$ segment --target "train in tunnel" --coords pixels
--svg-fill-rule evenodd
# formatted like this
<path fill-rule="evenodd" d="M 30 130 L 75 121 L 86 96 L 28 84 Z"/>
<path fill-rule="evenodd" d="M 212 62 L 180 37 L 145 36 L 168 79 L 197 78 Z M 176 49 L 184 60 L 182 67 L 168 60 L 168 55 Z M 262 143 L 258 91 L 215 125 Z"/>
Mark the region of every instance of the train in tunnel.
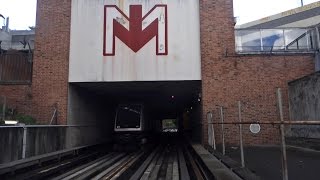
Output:
<path fill-rule="evenodd" d="M 150 123 L 146 119 L 145 109 L 143 104 L 121 104 L 117 107 L 114 125 L 115 141 L 116 143 L 114 148 L 117 150 L 120 149 L 136 149 L 142 146 L 147 143 L 150 132 Z"/>
<path fill-rule="evenodd" d="M 127 104 L 121 104 L 117 107 L 116 112 L 114 124 L 114 138 L 116 146 L 115 148 L 126 149 L 135 149 L 143 147 L 144 145 L 153 140 L 161 134 L 168 133 L 178 133 L 178 123 L 179 119 L 178 117 L 170 118 L 162 118 L 155 116 L 153 111 L 151 111 L 149 107 L 142 104 L 133 104 L 129 103 Z"/>

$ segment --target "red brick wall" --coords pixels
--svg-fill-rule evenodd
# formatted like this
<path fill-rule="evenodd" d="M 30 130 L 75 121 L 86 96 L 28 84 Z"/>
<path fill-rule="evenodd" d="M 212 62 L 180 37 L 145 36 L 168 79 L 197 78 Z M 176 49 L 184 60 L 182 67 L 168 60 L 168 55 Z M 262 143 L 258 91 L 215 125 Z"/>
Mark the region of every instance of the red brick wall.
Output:
<path fill-rule="evenodd" d="M 8 108 L 14 108 L 16 109 L 18 113 L 29 114 L 31 113 L 32 105 L 31 98 L 32 100 L 31 86 L 27 85 L 0 85 L 0 101 L 2 102 L 2 98 L 1 96 L 5 96 L 6 98 L 6 103 Z"/>
<path fill-rule="evenodd" d="M 33 69 L 33 105 L 38 108 L 33 108 L 33 115 L 39 120 L 44 123 L 48 123 L 53 113 L 53 108 L 54 104 L 57 104 L 58 110 L 58 122 L 62 124 L 66 123 L 67 113 L 68 82 L 69 49 L 70 31 L 71 9 L 71 0 L 38 0 L 37 7 L 36 33 L 35 42 L 34 66 Z"/>
<path fill-rule="evenodd" d="M 312 56 L 304 56 L 300 55 L 292 56 L 271 56 L 267 55 L 255 56 L 236 56 L 234 50 L 234 28 L 232 0 L 200 0 L 200 15 L 202 70 L 202 89 L 203 121 L 203 143 L 207 143 L 207 127 L 206 112 L 214 110 L 215 121 L 220 118 L 217 110 L 217 106 L 223 106 L 226 108 L 225 113 L 225 121 L 237 121 L 238 114 L 237 103 L 238 99 L 243 102 L 243 120 L 257 120 L 261 121 L 266 120 L 278 120 L 278 117 L 275 92 L 277 87 L 282 88 L 284 99 L 284 103 L 285 119 L 288 119 L 288 111 L 287 82 L 311 73 L 314 71 L 314 64 Z M 279 131 L 277 127 L 263 125 L 261 132 L 257 135 L 253 135 L 249 133 L 248 126 L 244 126 L 244 142 L 248 144 L 276 143 L 279 139 Z M 226 142 L 234 144 L 238 142 L 238 127 L 233 125 L 226 125 Z M 215 126 L 218 142 L 221 138 L 221 126 Z"/>

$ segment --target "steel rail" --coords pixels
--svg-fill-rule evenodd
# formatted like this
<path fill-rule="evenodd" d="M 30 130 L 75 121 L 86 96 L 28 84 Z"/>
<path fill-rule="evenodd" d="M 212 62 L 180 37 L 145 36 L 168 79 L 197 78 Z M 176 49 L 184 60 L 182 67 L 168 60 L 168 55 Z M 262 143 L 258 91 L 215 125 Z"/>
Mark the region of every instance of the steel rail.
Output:
<path fill-rule="evenodd" d="M 91 179 L 91 180 L 108 179 L 114 175 L 113 173 L 117 171 L 119 167 L 120 167 L 124 164 L 129 160 L 130 160 L 131 154 L 121 157 L 121 159 L 116 162 L 112 165 L 108 167 L 98 174 L 92 178 Z"/>
<path fill-rule="evenodd" d="M 111 153 L 106 155 L 104 155 L 104 156 L 97 159 L 93 161 L 91 161 L 78 167 L 76 167 L 76 168 L 66 172 L 60 175 L 55 177 L 52 179 L 50 180 L 60 180 L 69 176 L 87 167 L 91 166 L 91 165 L 96 163 L 108 157 L 108 156 L 112 156 L 110 154 L 113 154 Z"/>
<path fill-rule="evenodd" d="M 161 146 L 158 146 L 158 147 L 154 149 L 152 153 L 150 153 L 150 154 L 147 158 L 134 174 L 131 176 L 129 180 L 137 180 L 141 178 L 148 167 L 153 159 L 154 159 L 157 154 L 157 152 L 161 150 L 162 149 Z"/>
<path fill-rule="evenodd" d="M 114 174 L 113 177 L 109 178 L 112 180 L 119 178 L 122 174 L 126 171 L 135 163 L 144 155 L 144 152 L 139 152 L 141 153 L 136 156 L 130 159 L 130 161 L 129 161 L 125 164 L 124 164 L 122 168 L 117 171 L 118 172 Z"/>
<path fill-rule="evenodd" d="M 186 152 L 188 159 L 189 160 L 192 167 L 193 171 L 195 174 L 197 180 L 205 180 L 204 177 L 204 176 L 200 170 L 200 169 L 197 165 L 197 164 L 191 154 L 186 147 L 184 147 L 186 150 Z"/>

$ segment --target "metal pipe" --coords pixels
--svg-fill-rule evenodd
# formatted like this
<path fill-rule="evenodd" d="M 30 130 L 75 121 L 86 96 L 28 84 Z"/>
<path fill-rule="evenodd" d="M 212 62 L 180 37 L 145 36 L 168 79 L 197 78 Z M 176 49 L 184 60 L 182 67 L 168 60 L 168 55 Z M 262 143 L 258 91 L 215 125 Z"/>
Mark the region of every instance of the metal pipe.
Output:
<path fill-rule="evenodd" d="M 223 107 L 220 107 L 220 111 L 221 121 L 222 135 L 222 154 L 225 155 L 225 143 L 224 128 L 224 118 L 223 111 Z"/>
<path fill-rule="evenodd" d="M 56 116 L 57 109 L 55 108 L 54 107 L 54 112 L 49 124 L 50 125 L 52 125 L 52 123 L 54 119 Z"/>
<path fill-rule="evenodd" d="M 280 126 L 281 142 L 282 160 L 282 174 L 283 180 L 288 180 L 288 172 L 287 163 L 286 148 L 285 137 L 285 133 L 284 124 L 281 124 Z M 280 119 L 281 122 L 285 121 L 284 120 L 283 116 L 282 99 L 281 90 L 279 87 L 277 90 L 278 104 Z"/>
<path fill-rule="evenodd" d="M 27 139 L 27 127 L 23 127 L 23 139 L 22 154 L 22 159 L 26 158 L 26 153 Z"/>
<path fill-rule="evenodd" d="M 241 159 L 241 163 L 242 167 L 245 167 L 244 155 L 243 148 L 243 142 L 242 129 L 242 125 L 243 124 L 239 124 L 239 128 L 240 142 L 240 147 Z M 241 115 L 241 103 L 242 102 L 238 101 L 238 110 L 239 114 L 238 112 L 239 118 L 239 122 L 241 123 L 242 120 Z"/>
<path fill-rule="evenodd" d="M 278 125 L 282 125 L 280 124 L 289 125 L 320 125 L 320 120 L 316 121 L 285 121 L 281 122 L 277 121 L 250 121 L 240 122 L 242 123 L 238 122 L 224 122 L 223 124 L 231 124 L 235 125 L 240 124 L 261 124 Z M 214 124 L 222 124 L 221 122 L 213 122 L 215 123 L 211 123 Z"/>
<path fill-rule="evenodd" d="M 212 128 L 213 138 L 212 136 L 213 140 L 213 149 L 216 150 L 216 143 L 215 136 L 215 132 L 213 124 L 211 124 Z"/>
<path fill-rule="evenodd" d="M 63 127 L 99 127 L 96 125 L 27 125 L 23 126 L 0 126 L 0 128 L 25 128 L 23 127 L 32 128 L 48 128 Z"/>

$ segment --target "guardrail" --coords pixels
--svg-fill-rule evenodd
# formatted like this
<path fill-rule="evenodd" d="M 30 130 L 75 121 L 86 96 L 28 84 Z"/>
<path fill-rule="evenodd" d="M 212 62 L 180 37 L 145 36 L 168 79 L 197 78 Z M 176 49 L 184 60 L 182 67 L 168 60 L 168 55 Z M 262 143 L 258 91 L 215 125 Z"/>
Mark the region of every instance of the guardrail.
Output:
<path fill-rule="evenodd" d="M 314 27 L 312 28 L 295 28 L 273 29 L 235 29 L 236 52 L 242 54 L 248 54 L 252 53 L 256 54 L 263 53 L 312 53 L 320 48 L 319 41 L 320 43 L 319 27 Z"/>

